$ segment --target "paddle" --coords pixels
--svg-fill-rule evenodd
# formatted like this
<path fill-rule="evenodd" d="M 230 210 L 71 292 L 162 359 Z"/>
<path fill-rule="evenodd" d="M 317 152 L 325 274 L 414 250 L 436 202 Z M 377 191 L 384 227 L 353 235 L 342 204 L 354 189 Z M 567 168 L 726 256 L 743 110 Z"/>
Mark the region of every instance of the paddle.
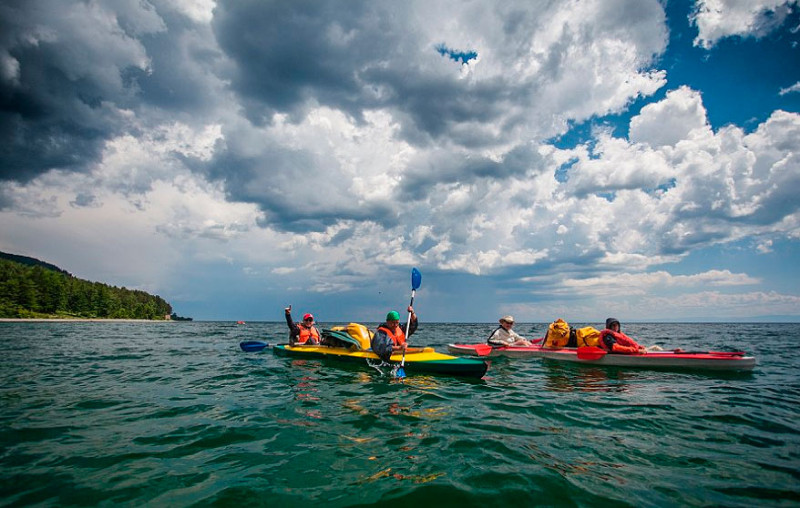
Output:
<path fill-rule="evenodd" d="M 577 349 L 577 356 L 579 359 L 592 361 L 601 359 L 608 353 L 601 348 L 594 346 L 582 346 Z"/>
<path fill-rule="evenodd" d="M 420 287 L 422 277 L 420 271 L 416 268 L 412 268 L 411 279 L 412 285 L 411 298 L 409 307 L 413 307 L 413 303 L 416 290 Z M 402 357 L 401 364 L 396 373 L 398 378 L 402 378 L 406 377 L 404 368 L 405 355 L 406 351 L 404 348 Z M 411 316 L 411 312 L 408 312 L 407 325 L 405 332 L 407 335 L 410 328 Z"/>
<path fill-rule="evenodd" d="M 244 341 L 239 344 L 241 349 L 246 352 L 255 352 L 260 351 L 269 346 L 269 344 L 264 342 L 258 341 Z"/>
<path fill-rule="evenodd" d="M 490 355 L 495 348 L 488 344 L 478 344 L 471 347 L 475 354 L 479 356 L 486 356 Z M 543 341 L 543 338 L 538 338 L 530 341 L 532 345 L 539 344 Z M 510 347 L 498 347 L 497 349 L 504 350 Z M 527 346 L 517 346 L 516 348 L 524 349 Z"/>
<path fill-rule="evenodd" d="M 493 349 L 493 347 L 487 344 L 478 344 L 473 347 L 474 352 L 479 356 L 488 356 L 491 352 Z"/>

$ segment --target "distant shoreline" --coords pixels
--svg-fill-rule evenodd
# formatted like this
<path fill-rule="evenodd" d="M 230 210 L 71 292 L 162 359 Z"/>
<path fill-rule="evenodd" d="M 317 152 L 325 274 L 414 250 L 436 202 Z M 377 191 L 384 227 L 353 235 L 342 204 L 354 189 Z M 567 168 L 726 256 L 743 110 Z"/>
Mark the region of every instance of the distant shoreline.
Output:
<path fill-rule="evenodd" d="M 115 322 L 126 323 L 173 323 L 186 322 L 205 323 L 232 322 L 236 324 L 236 320 L 226 319 L 202 320 L 160 320 L 105 318 L 0 318 L 0 323 L 27 322 L 56 322 L 60 323 L 73 322 L 98 322 L 111 323 Z M 633 320 L 627 322 L 630 324 L 691 324 L 800 324 L 800 319 L 788 320 L 755 320 L 729 321 L 715 321 L 709 320 L 687 321 L 673 321 L 669 320 L 657 321 L 641 321 Z M 492 325 L 495 323 L 490 321 L 482 322 L 433 321 L 432 321 L 425 324 L 451 324 Z M 285 322 L 281 320 L 269 320 L 265 321 L 255 320 L 241 324 L 280 324 Z M 545 322 L 520 322 L 518 324 L 526 326 L 549 325 Z M 337 321 L 325 321 L 325 325 L 346 325 L 349 321 Z M 366 325 L 378 325 L 378 321 L 360 321 Z M 591 323 L 591 321 L 576 321 L 576 323 Z"/>
<path fill-rule="evenodd" d="M 179 321 L 167 320 L 128 319 L 121 319 L 115 318 L 111 319 L 101 318 L 0 318 L 0 322 L 83 322 L 111 322 L 134 323 L 168 323 L 177 322 Z"/>

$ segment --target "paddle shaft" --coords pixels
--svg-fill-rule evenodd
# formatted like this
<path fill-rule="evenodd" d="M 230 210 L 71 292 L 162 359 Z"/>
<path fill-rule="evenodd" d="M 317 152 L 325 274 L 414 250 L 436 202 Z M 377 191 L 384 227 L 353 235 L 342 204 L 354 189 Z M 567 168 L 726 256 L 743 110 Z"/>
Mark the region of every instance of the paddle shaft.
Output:
<path fill-rule="evenodd" d="M 410 326 L 412 313 L 408 312 L 407 325 L 405 330 L 406 340 L 406 344 L 408 343 Z M 411 297 L 409 307 L 413 307 L 413 303 L 416 289 L 412 288 Z M 401 363 L 401 368 L 404 367 L 404 363 L 406 350 L 404 348 Z"/>

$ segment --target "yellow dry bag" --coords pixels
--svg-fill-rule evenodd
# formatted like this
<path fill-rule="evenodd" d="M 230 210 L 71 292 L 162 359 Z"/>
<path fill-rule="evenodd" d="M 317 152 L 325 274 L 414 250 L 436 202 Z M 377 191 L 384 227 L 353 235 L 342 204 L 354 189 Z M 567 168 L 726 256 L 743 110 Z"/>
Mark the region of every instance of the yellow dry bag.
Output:
<path fill-rule="evenodd" d="M 560 318 L 549 325 L 545 338 L 544 347 L 549 348 L 562 348 L 567 346 L 570 336 L 570 326 L 562 319 Z"/>
<path fill-rule="evenodd" d="M 601 336 L 600 331 L 590 326 L 576 329 L 577 347 L 590 346 L 599 346 L 600 336 Z"/>

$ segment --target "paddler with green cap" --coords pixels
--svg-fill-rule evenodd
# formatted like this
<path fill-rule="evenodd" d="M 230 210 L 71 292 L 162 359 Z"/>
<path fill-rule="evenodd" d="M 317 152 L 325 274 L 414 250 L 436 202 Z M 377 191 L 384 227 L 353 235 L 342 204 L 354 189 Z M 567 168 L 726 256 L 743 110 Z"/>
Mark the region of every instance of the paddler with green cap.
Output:
<path fill-rule="evenodd" d="M 406 331 L 406 323 L 400 324 L 400 316 L 398 312 L 393 310 L 386 315 L 386 321 L 379 326 L 371 341 L 371 348 L 382 360 L 389 361 L 389 359 L 394 352 L 401 352 L 406 350 L 406 339 L 416 331 L 418 326 L 418 320 L 412 306 L 408 306 L 407 310 L 410 314 L 411 318 L 409 329 L 410 330 Z"/>

